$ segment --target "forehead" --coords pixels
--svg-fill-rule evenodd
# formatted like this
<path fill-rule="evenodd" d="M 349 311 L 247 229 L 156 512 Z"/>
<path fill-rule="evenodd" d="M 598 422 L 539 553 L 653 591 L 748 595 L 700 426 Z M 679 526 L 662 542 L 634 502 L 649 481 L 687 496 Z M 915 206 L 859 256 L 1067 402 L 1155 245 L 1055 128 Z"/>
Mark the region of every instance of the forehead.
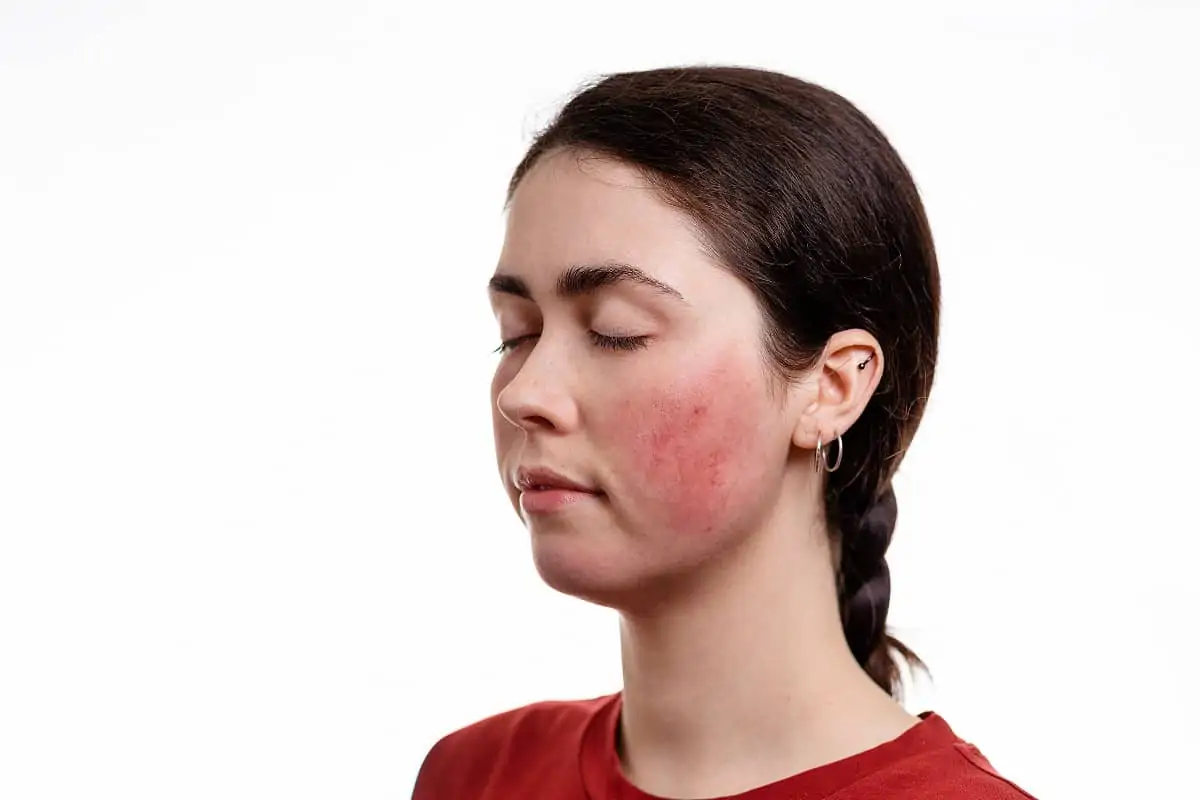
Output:
<path fill-rule="evenodd" d="M 542 157 L 518 184 L 509 207 L 506 235 L 500 262 L 501 271 L 522 275 L 531 281 L 554 276 L 569 264 L 615 262 L 635 264 L 647 273 L 682 289 L 713 279 L 712 271 L 722 272 L 708 253 L 691 217 L 663 201 L 638 169 L 609 158 L 564 149 Z"/>

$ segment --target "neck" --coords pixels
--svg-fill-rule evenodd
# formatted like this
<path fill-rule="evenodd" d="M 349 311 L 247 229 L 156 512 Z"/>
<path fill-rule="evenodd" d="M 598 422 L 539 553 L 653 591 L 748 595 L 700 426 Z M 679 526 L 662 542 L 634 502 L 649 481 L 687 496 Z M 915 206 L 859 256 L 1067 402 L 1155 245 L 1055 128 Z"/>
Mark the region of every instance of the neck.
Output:
<path fill-rule="evenodd" d="M 802 536 L 793 531 L 764 529 L 692 587 L 646 614 L 623 614 L 621 632 L 624 685 L 619 745 L 625 774 L 645 791 L 664 796 L 710 796 L 737 793 L 861 751 L 893 738 L 915 722 L 855 662 L 842 632 L 827 537 L 813 526 L 812 536 Z"/>

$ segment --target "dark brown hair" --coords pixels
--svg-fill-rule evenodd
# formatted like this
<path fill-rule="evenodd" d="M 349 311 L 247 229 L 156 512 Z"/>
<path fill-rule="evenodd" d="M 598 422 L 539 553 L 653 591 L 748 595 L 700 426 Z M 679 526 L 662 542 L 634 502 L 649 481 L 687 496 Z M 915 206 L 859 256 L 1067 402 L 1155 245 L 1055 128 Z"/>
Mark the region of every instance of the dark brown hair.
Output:
<path fill-rule="evenodd" d="M 918 666 L 917 656 L 886 631 L 891 581 L 885 558 L 897 517 L 891 479 L 919 424 L 932 383 L 937 349 L 940 279 L 930 231 L 918 192 L 906 167 L 879 129 L 847 99 L 817 85 L 774 72 L 739 67 L 702 66 L 658 69 L 609 75 L 577 92 L 533 143 L 512 176 L 509 195 L 540 156 L 563 147 L 610 157 L 639 168 L 667 201 L 691 215 L 715 255 L 756 292 L 767 321 L 766 351 L 784 376 L 812 369 L 835 331 L 862 328 L 878 338 L 886 364 L 881 382 L 858 422 L 844 433 L 842 466 L 827 476 L 825 504 L 838 565 L 839 602 L 845 634 L 853 654 L 878 685 L 896 696 L 901 688 L 898 655 Z"/>

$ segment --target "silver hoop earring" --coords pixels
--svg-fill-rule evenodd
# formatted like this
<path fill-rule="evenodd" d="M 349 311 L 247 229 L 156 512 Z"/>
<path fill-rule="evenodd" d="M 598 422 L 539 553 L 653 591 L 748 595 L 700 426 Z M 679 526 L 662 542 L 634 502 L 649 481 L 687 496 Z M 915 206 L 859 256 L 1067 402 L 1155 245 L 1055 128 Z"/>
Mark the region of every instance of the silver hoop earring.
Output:
<path fill-rule="evenodd" d="M 817 447 L 815 453 L 816 467 L 818 472 L 823 471 L 829 473 L 836 471 L 841 465 L 844 451 L 841 434 L 839 433 L 836 438 L 837 446 L 837 453 L 835 461 L 832 465 L 829 464 L 826 450 L 818 435 Z M 833 439 L 829 444 L 833 445 Z"/>

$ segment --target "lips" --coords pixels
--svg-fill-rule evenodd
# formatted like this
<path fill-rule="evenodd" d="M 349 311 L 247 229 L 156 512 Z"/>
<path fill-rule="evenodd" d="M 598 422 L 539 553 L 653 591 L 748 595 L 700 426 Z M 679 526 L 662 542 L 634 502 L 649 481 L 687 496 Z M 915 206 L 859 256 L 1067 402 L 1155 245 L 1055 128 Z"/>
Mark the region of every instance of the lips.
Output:
<path fill-rule="evenodd" d="M 516 471 L 514 485 L 521 492 L 558 490 L 591 494 L 599 494 L 598 490 L 546 468 L 521 468 Z"/>
<path fill-rule="evenodd" d="M 600 490 L 547 468 L 526 467 L 516 471 L 513 483 L 520 492 L 519 505 L 527 521 L 538 519 L 548 522 L 559 514 L 572 513 L 571 509 L 588 506 L 596 499 L 604 496 Z"/>

